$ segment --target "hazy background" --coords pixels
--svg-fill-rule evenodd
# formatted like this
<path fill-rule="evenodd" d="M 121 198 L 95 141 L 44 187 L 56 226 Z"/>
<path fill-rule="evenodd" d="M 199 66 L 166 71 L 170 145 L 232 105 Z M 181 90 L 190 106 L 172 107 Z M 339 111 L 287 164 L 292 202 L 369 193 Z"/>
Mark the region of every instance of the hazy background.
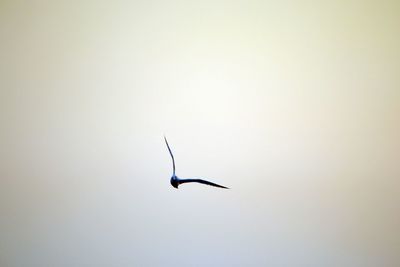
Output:
<path fill-rule="evenodd" d="M 400 4 L 395 1 L 7 1 L 1 0 L 0 8 L 0 266 L 347 266 L 400 266 L 400 48 Z M 170 186 L 171 160 L 163 140 L 163 134 L 167 135 L 176 158 L 178 175 L 182 177 L 203 177 L 233 188 L 225 190 L 193 184 L 183 185 L 177 190 Z"/>

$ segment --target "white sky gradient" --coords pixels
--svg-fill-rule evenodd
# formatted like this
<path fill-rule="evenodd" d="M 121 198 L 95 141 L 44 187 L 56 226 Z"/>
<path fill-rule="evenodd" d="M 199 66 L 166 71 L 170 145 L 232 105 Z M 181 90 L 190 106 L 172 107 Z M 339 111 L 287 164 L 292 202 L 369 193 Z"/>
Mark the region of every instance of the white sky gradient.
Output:
<path fill-rule="evenodd" d="M 336 266 L 344 267 L 400 266 L 400 165 L 400 4 L 395 1 L 202 1 L 0 1 L 0 265 L 5 267 L 32 266 Z M 177 160 L 177 176 L 205 178 L 233 189 L 223 190 L 198 184 L 184 184 L 177 190 L 168 184 L 173 166 L 163 139 L 165 133 Z"/>

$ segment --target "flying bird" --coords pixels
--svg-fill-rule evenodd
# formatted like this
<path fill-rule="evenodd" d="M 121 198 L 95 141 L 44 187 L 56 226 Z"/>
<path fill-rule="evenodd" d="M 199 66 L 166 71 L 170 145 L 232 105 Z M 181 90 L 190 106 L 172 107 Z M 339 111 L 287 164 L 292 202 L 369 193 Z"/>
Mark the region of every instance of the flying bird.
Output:
<path fill-rule="evenodd" d="M 173 173 L 170 182 L 173 187 L 178 188 L 179 185 L 185 183 L 195 182 L 220 188 L 229 189 L 229 188 L 212 182 L 201 179 L 182 179 L 177 177 L 175 173 L 175 162 L 174 157 L 167 140 L 165 136 L 164 137 L 165 142 L 167 146 L 167 147 L 172 159 L 173 169 Z"/>

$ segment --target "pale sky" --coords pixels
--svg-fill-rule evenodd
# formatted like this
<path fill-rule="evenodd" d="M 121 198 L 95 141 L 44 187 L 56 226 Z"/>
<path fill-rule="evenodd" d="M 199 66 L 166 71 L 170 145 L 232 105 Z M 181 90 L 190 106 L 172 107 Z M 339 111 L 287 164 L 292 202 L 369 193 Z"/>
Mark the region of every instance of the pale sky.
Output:
<path fill-rule="evenodd" d="M 2 1 L 0 7 L 0 264 L 5 267 L 34 266 L 318 266 L 331 267 L 400 266 L 400 72 L 400 4 L 396 1 L 77 1 Z M 163 139 L 165 133 L 176 158 L 178 176 L 185 178 L 203 178 L 232 188 L 223 190 L 198 184 L 185 184 L 176 189 L 169 184 L 172 169 L 171 160 Z"/>

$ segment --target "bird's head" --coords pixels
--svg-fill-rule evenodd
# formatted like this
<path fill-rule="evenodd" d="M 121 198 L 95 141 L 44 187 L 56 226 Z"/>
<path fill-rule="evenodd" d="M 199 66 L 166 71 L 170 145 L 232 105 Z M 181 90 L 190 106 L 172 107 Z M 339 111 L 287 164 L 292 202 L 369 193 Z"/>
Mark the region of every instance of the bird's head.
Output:
<path fill-rule="evenodd" d="M 172 176 L 170 182 L 172 186 L 178 189 L 179 183 L 177 178 L 175 177 L 177 176 Z"/>

